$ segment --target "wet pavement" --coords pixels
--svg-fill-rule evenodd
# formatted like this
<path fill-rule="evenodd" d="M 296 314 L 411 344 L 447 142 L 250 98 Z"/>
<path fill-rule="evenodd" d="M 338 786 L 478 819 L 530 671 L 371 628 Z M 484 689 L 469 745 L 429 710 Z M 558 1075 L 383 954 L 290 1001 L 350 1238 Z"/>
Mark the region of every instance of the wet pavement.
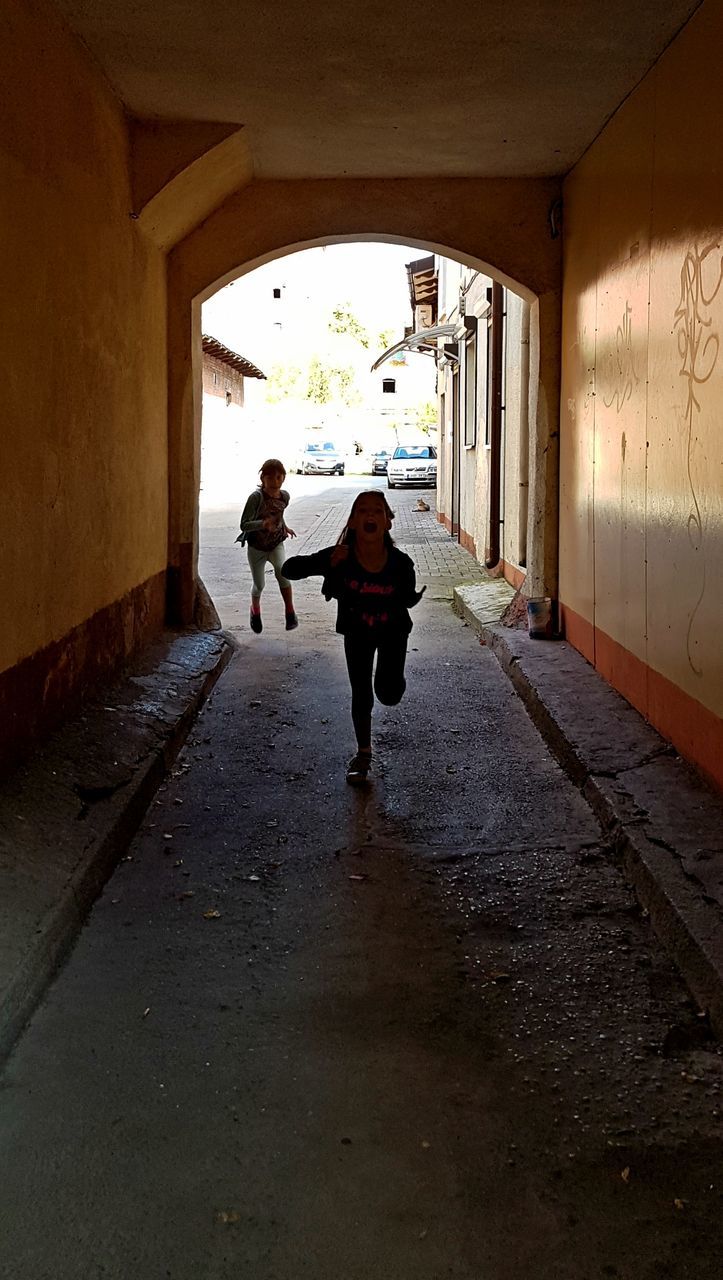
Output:
<path fill-rule="evenodd" d="M 287 635 L 275 587 L 264 598 L 265 631 L 257 638 L 247 629 L 244 573 L 228 563 L 220 514 L 206 545 L 204 576 L 240 644 L 128 852 L 102 893 L 72 954 L 6 1065 L 0 1090 L 0 1160 L 7 1171 L 0 1211 L 0 1272 L 18 1280 L 142 1277 L 349 1280 L 550 1280 L 718 1278 L 723 1240 L 723 1061 L 720 1050 L 627 887 L 592 811 L 548 750 L 492 653 L 448 607 L 448 576 L 439 572 L 414 616 L 406 696 L 400 707 L 375 710 L 375 768 L 369 788 L 350 789 L 342 778 L 352 741 L 341 643 L 316 581 L 298 585 L 299 630 Z M 317 493 L 297 497 L 299 550 L 333 541 L 347 505 L 320 511 Z M 395 499 L 402 518 L 414 529 L 416 493 Z"/>

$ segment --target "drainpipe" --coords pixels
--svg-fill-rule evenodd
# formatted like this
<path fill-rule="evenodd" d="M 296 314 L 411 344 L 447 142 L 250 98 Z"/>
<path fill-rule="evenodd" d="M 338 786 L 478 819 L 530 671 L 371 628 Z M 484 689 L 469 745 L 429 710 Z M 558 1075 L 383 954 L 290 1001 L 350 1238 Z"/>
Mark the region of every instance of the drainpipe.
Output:
<path fill-rule="evenodd" d="M 495 281 L 492 287 L 491 323 L 490 393 L 489 521 L 488 544 L 486 550 L 485 567 L 492 570 L 500 561 L 501 475 L 502 397 L 503 314 L 503 287 Z"/>
<path fill-rule="evenodd" d="M 530 304 L 526 302 L 522 305 L 520 353 L 520 412 L 518 492 L 518 562 L 523 569 L 527 567 L 527 546 L 529 491 L 529 377 L 530 355 Z"/>

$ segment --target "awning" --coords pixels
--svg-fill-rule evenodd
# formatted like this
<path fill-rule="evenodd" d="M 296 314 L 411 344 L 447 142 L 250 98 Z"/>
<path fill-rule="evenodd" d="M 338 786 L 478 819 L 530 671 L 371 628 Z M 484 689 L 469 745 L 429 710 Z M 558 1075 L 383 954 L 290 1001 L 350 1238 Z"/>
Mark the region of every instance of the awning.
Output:
<path fill-rule="evenodd" d="M 383 363 L 397 352 L 406 349 L 419 351 L 427 348 L 430 353 L 437 351 L 436 338 L 452 339 L 459 328 L 459 322 L 452 324 L 439 325 L 417 331 L 408 335 L 387 350 L 375 361 L 371 367 L 372 372 L 376 371 Z"/>

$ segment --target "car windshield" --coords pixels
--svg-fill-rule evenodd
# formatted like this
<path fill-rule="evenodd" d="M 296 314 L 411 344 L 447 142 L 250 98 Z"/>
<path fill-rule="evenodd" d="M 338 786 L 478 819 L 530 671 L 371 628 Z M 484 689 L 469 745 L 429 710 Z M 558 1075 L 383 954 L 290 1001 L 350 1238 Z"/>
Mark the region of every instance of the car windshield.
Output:
<path fill-rule="evenodd" d="M 335 450 L 333 443 L 327 442 L 323 443 L 317 443 L 306 445 L 306 452 L 318 452 L 327 451 L 334 452 Z"/>
<path fill-rule="evenodd" d="M 426 459 L 433 458 L 435 454 L 430 446 L 407 446 L 396 448 L 394 455 L 394 459 Z"/>

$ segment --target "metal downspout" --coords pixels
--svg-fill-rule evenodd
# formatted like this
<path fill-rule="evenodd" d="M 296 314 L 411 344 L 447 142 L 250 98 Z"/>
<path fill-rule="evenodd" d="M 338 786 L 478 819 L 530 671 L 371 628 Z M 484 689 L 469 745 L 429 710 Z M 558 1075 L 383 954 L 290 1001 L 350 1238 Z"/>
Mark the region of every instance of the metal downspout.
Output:
<path fill-rule="evenodd" d="M 490 411 L 489 521 L 488 544 L 486 551 L 485 565 L 486 569 L 493 569 L 499 564 L 501 552 L 500 543 L 501 491 L 502 380 L 503 330 L 503 287 L 495 281 L 492 286 L 491 326 Z"/>
<path fill-rule="evenodd" d="M 522 568 L 526 569 L 527 563 L 528 510 L 529 504 L 529 391 L 530 341 L 530 305 L 526 302 L 522 306 L 520 354 L 520 435 L 518 485 L 518 562 Z"/>

